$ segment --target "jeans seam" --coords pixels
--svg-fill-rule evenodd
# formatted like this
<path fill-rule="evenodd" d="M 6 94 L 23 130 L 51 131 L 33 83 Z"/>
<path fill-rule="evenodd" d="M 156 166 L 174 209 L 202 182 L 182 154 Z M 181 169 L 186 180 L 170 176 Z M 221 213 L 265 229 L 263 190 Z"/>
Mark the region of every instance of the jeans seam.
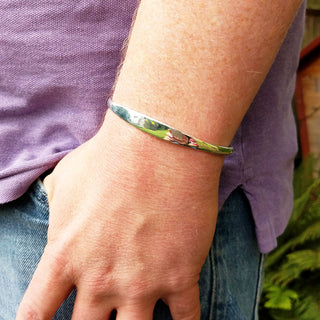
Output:
<path fill-rule="evenodd" d="M 214 320 L 214 307 L 216 292 L 216 275 L 214 265 L 215 267 L 215 254 L 213 248 L 213 246 L 211 246 L 210 253 L 210 261 L 212 268 L 212 285 L 211 300 L 209 314 L 209 319 L 207 320 Z"/>
<path fill-rule="evenodd" d="M 41 189 L 38 183 L 37 183 L 35 187 L 36 187 L 36 191 L 37 191 L 35 194 L 36 198 L 42 203 L 46 205 L 48 204 L 47 197 L 46 191 L 45 193 L 42 189 L 41 191 Z M 40 197 L 38 193 L 40 193 L 45 199 L 44 201 L 44 199 Z"/>
<path fill-rule="evenodd" d="M 265 256 L 264 254 L 260 254 L 259 269 L 258 274 L 256 294 L 254 307 L 253 320 L 258 320 L 259 316 L 258 315 L 259 304 L 261 292 L 263 285 L 263 281 L 262 281 L 264 269 L 264 262 Z"/>

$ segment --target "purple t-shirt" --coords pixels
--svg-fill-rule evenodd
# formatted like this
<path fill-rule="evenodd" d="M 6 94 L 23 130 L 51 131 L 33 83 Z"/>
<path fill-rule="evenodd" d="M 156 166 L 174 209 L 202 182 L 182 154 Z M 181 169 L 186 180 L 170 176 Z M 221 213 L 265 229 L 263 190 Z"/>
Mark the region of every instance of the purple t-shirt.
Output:
<path fill-rule="evenodd" d="M 120 61 L 122 44 L 128 35 L 137 1 L 133 0 L 44 1 L 4 0 L 0 6 L 0 203 L 11 201 L 22 195 L 39 175 L 56 164 L 62 157 L 94 135 L 102 122 L 106 109 L 106 99 L 113 85 L 118 65 Z M 232 143 L 236 152 L 226 158 L 221 178 L 219 202 L 220 206 L 234 189 L 241 186 L 249 199 L 255 220 L 259 245 L 262 252 L 266 252 L 276 247 L 276 237 L 284 230 L 292 209 L 292 181 L 293 161 L 296 151 L 296 131 L 291 106 L 303 27 L 304 5 L 299 12 L 265 81 L 236 134 Z"/>

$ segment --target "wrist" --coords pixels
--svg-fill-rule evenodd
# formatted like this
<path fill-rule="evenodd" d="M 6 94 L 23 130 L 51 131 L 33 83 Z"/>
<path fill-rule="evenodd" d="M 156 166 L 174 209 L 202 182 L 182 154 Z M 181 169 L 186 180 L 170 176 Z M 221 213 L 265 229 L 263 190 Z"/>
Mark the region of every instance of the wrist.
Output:
<path fill-rule="evenodd" d="M 116 103 L 109 99 L 108 102 L 109 109 L 115 113 L 119 117 L 126 122 L 140 130 L 160 139 L 182 146 L 191 148 L 195 150 L 203 151 L 208 152 L 212 154 L 224 155 L 228 155 L 233 152 L 233 148 L 224 146 L 214 145 L 210 144 L 195 137 L 185 133 L 175 128 L 156 119 L 154 119 L 146 115 L 133 110 L 125 106 L 120 105 Z"/>
<path fill-rule="evenodd" d="M 107 153 L 112 152 L 115 161 L 123 163 L 126 167 L 130 166 L 130 170 L 139 171 L 140 176 L 146 173 L 155 172 L 161 177 L 166 177 L 169 175 L 179 176 L 193 185 L 204 184 L 210 185 L 211 188 L 218 189 L 218 184 L 220 173 L 224 160 L 224 156 L 211 154 L 194 150 L 166 142 L 156 138 L 141 131 L 125 122 L 112 112 L 108 111 L 106 115 L 105 120 L 98 134 L 99 143 L 101 146 L 101 150 L 105 150 Z M 106 157 L 110 156 L 106 154 Z"/>

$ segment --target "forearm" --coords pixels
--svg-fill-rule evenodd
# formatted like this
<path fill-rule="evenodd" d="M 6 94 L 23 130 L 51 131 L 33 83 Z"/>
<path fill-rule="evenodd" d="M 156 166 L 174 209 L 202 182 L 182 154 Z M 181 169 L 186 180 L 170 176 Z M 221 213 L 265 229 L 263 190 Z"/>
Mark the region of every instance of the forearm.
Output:
<path fill-rule="evenodd" d="M 114 101 L 142 112 L 213 144 L 228 145 L 264 79 L 277 53 L 302 0 L 285 1 L 281 0 L 261 1 L 251 0 L 229 1 L 168 1 L 142 0 L 137 15 L 131 34 L 126 55 L 114 92 Z"/>

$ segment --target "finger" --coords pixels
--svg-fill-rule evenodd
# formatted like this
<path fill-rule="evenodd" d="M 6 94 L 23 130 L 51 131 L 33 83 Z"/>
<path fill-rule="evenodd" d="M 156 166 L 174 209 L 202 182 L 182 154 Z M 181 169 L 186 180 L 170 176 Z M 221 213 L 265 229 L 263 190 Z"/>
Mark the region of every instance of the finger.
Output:
<path fill-rule="evenodd" d="M 201 312 L 199 294 L 199 289 L 198 285 L 197 285 L 184 292 L 176 293 L 172 294 L 165 299 L 170 309 L 171 314 L 174 320 L 200 320 L 200 316 Z"/>
<path fill-rule="evenodd" d="M 155 304 L 154 302 L 148 303 L 148 302 L 144 304 L 131 304 L 123 306 L 117 309 L 117 320 L 140 319 L 138 320 L 152 320 L 153 318 L 153 312 Z"/>
<path fill-rule="evenodd" d="M 48 320 L 52 318 L 59 307 L 72 291 L 73 287 L 71 281 L 67 279 L 65 271 L 62 265 L 54 262 L 52 258 L 44 253 L 41 259 L 30 283 L 20 305 L 17 313 L 16 320 L 39 319 Z"/>
<path fill-rule="evenodd" d="M 112 303 L 112 299 L 106 299 L 94 300 L 93 293 L 90 297 L 87 295 L 84 296 L 79 288 L 77 294 L 77 295 L 73 310 L 72 320 L 85 320 L 89 319 L 96 320 L 104 320 L 109 319 L 114 308 Z"/>
<path fill-rule="evenodd" d="M 74 310 L 73 308 L 72 320 L 85 320 L 89 319 L 94 320 L 104 320 L 109 319 L 111 314 L 113 310 L 112 306 L 111 308 L 106 302 L 106 305 L 94 305 L 83 301 L 75 305 Z"/>

